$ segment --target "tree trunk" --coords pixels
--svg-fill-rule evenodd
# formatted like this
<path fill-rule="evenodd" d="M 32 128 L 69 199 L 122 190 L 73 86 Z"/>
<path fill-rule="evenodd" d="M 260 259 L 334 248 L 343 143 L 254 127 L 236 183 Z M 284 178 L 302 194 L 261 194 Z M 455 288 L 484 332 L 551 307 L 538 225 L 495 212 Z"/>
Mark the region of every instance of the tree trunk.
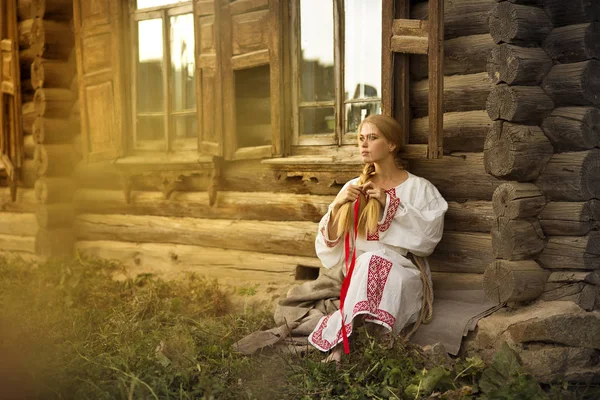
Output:
<path fill-rule="evenodd" d="M 42 144 L 61 144 L 70 143 L 72 139 L 73 133 L 70 128 L 68 119 L 61 119 L 38 117 L 33 126 L 33 136 L 37 143 Z"/>
<path fill-rule="evenodd" d="M 448 210 L 445 216 L 444 227 L 446 231 L 482 232 L 489 233 L 493 224 L 494 218 L 491 201 L 467 201 L 463 203 L 448 201 Z"/>
<path fill-rule="evenodd" d="M 539 220 L 543 230 L 546 235 L 562 236 L 582 236 L 593 230 L 600 228 L 600 200 L 593 199 L 586 202 L 549 202 L 539 215 Z"/>
<path fill-rule="evenodd" d="M 553 147 L 540 128 L 536 126 L 519 125 L 501 121 L 497 121 L 492 128 L 486 139 L 484 146 L 484 163 L 486 172 L 498 178 L 521 181 L 530 181 L 536 179 L 553 155 Z"/>
<path fill-rule="evenodd" d="M 432 182 L 440 191 L 446 200 L 460 201 L 471 200 L 492 200 L 492 196 L 495 188 L 502 182 L 485 172 L 483 160 L 483 153 L 454 153 L 450 156 L 445 156 L 439 159 L 410 160 L 410 171 L 419 176 L 424 177 Z"/>
<path fill-rule="evenodd" d="M 511 85 L 535 85 L 539 84 L 551 69 L 553 65 L 552 60 L 543 49 L 536 47 L 528 48 L 507 44 L 502 44 L 493 48 L 489 54 L 489 61 L 487 64 L 487 71 L 493 84 L 504 83 Z"/>
<path fill-rule="evenodd" d="M 504 217 L 510 219 L 525 218 L 536 217 L 547 203 L 545 197 L 537 187 L 530 183 L 508 182 L 498 186 L 494 193 L 492 200 L 493 209 L 495 217 Z"/>
<path fill-rule="evenodd" d="M 565 64 L 600 58 L 600 23 L 596 22 L 592 22 L 562 27 L 554 29 L 546 39 L 543 44 L 543 48 L 549 56 L 561 63 Z"/>
<path fill-rule="evenodd" d="M 36 170 L 39 177 L 45 176 L 52 177 L 69 176 L 73 169 L 73 160 L 72 147 L 69 145 L 37 145 L 35 149 L 34 160 L 36 166 Z"/>
<path fill-rule="evenodd" d="M 596 147 L 600 147 L 600 109 L 593 107 L 561 107 L 554 110 L 544 121 L 542 125 L 542 129 L 557 151 L 562 152 L 567 151 L 588 150 Z"/>
<path fill-rule="evenodd" d="M 496 45 L 489 34 L 485 34 L 473 35 L 446 40 L 444 42 L 444 75 L 463 75 L 479 73 L 486 71 L 486 68 L 488 55 Z M 428 57 L 424 55 L 411 55 L 410 60 L 410 74 L 413 79 L 419 80 L 428 78 Z"/>
<path fill-rule="evenodd" d="M 548 243 L 538 258 L 538 260 L 544 268 L 553 269 L 569 269 L 590 270 L 600 268 L 600 232 L 594 231 L 584 236 L 579 237 L 571 236 L 549 236 Z"/>
<path fill-rule="evenodd" d="M 540 267 L 534 260 L 515 261 L 496 260 L 485 269 L 483 285 L 486 296 L 489 300 L 499 303 L 534 300 L 540 296 L 544 290 L 544 286 L 549 276 L 549 272 Z"/>
<path fill-rule="evenodd" d="M 490 264 L 494 258 L 492 250 L 492 240 L 490 234 L 478 233 L 465 233 L 446 231 L 433 254 L 428 257 L 431 271 L 440 272 L 467 273 L 473 273 L 484 274 L 485 266 Z"/>
<path fill-rule="evenodd" d="M 600 4 L 595 0 L 572 0 L 567 2 L 560 0 L 545 0 L 543 5 L 544 9 L 556 27 L 600 20 Z"/>
<path fill-rule="evenodd" d="M 495 3 L 494 0 L 484 0 L 474 2 L 470 0 L 456 0 L 445 4 L 444 10 L 444 35 L 445 39 L 449 39 L 462 36 L 487 33 L 489 32 L 489 23 L 490 13 Z M 427 19 L 428 13 L 428 2 L 418 3 L 411 7 L 411 18 L 416 19 Z"/>
<path fill-rule="evenodd" d="M 41 204 L 36 212 L 37 221 L 40 227 L 45 229 L 60 228 L 67 228 L 73 224 L 75 214 L 74 211 L 73 205 L 69 203 L 59 203 L 57 204 Z"/>
<path fill-rule="evenodd" d="M 544 290 L 540 297 L 540 300 L 547 301 L 572 301 L 579 305 L 583 309 L 590 312 L 594 307 L 596 296 L 598 292 L 598 287 L 594 285 L 590 285 L 585 283 L 580 282 L 578 283 L 546 283 Z"/>
<path fill-rule="evenodd" d="M 47 88 L 45 89 L 37 89 L 35 95 L 34 100 L 36 112 L 38 115 L 48 118 L 65 118 L 69 116 L 74 100 L 71 92 L 67 89 L 51 89 Z"/>
<path fill-rule="evenodd" d="M 35 89 L 44 88 L 65 88 L 70 90 L 73 76 L 75 72 L 70 64 L 64 61 L 58 60 L 50 60 L 36 57 L 31 67 L 31 74 L 32 84 Z"/>
<path fill-rule="evenodd" d="M 456 151 L 467 152 L 482 152 L 485 139 L 493 123 L 485 110 L 475 110 L 477 111 L 457 112 L 452 112 L 444 113 L 443 117 L 444 131 L 444 152 L 449 154 Z M 411 119 L 409 142 L 413 144 L 424 144 L 428 143 L 429 126 L 429 117 Z"/>
<path fill-rule="evenodd" d="M 492 120 L 496 120 L 500 119 L 513 122 L 541 122 L 554 108 L 554 103 L 550 97 L 538 86 L 509 86 L 505 84 L 494 86 L 486 100 L 486 108 L 489 116 Z"/>
<path fill-rule="evenodd" d="M 546 168 L 535 183 L 546 195 L 550 199 L 556 201 L 583 201 L 600 197 L 600 176 L 598 172 L 600 169 L 600 150 L 596 149 L 586 151 L 555 154 L 550 160 Z"/>
<path fill-rule="evenodd" d="M 508 2 L 503 2 L 495 5 L 491 13 L 490 24 L 490 34 L 496 43 L 507 43 L 524 45 L 534 43 L 538 43 L 545 39 L 553 27 L 551 20 L 542 9 L 534 6 L 519 5 Z"/>
<path fill-rule="evenodd" d="M 22 213 L 2 212 L 0 215 L 0 235 L 32 236 L 35 236 L 38 228 L 34 213 Z"/>
<path fill-rule="evenodd" d="M 557 105 L 563 105 L 574 106 L 578 105 L 585 106 L 591 105 L 596 106 L 600 105 L 600 72 L 600 61 L 596 60 L 591 60 L 582 62 L 569 64 L 556 64 L 545 78 L 542 86 L 547 93 L 551 96 Z"/>
<path fill-rule="evenodd" d="M 486 100 L 492 88 L 492 84 L 486 72 L 482 72 L 475 74 L 450 76 L 444 77 L 444 96 L 445 112 L 470 111 L 483 109 Z M 411 106 L 416 118 L 424 116 L 428 114 L 428 108 L 429 80 L 422 80 L 412 84 L 410 88 L 411 96 Z"/>
<path fill-rule="evenodd" d="M 39 230 L 35 238 L 35 248 L 38 255 L 44 258 L 59 257 L 72 256 L 74 247 L 75 240 L 72 229 L 59 228 L 57 229 L 39 229 Z"/>
<path fill-rule="evenodd" d="M 43 18 L 62 21 L 70 21 L 73 16 L 73 5 L 71 0 L 31 0 L 32 6 L 32 14 L 36 17 L 43 19 Z"/>
<path fill-rule="evenodd" d="M 504 217 L 500 217 L 494 224 L 491 233 L 492 238 L 493 252 L 496 258 L 501 258 L 512 261 L 533 258 L 542 252 L 544 248 L 544 235 L 537 220 L 522 219 L 516 220 L 510 220 Z"/>
<path fill-rule="evenodd" d="M 40 178 L 35 184 L 35 194 L 40 204 L 50 204 L 71 202 L 73 200 L 75 189 L 75 185 L 72 179 L 64 178 Z"/>

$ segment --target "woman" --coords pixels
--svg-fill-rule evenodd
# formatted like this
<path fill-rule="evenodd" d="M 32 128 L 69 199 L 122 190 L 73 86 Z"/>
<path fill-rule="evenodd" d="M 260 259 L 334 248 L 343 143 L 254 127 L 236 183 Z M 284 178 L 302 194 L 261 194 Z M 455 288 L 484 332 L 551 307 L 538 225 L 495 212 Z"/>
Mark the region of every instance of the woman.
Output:
<path fill-rule="evenodd" d="M 322 318 L 309 337 L 309 342 L 322 351 L 334 350 L 326 361 L 340 361 L 344 336 L 350 336 L 354 325 L 358 322 L 375 323 L 396 335 L 407 325 L 416 321 L 420 312 L 423 289 L 420 271 L 410 259 L 410 254 L 423 257 L 431 254 L 442 236 L 444 215 L 448 205 L 433 184 L 404 170 L 399 158 L 402 142 L 401 126 L 393 119 L 382 115 L 370 115 L 359 125 L 359 150 L 365 165 L 361 176 L 345 184 L 321 220 L 316 241 L 316 253 L 325 267 L 332 268 L 338 265 L 352 262 L 345 260 L 345 248 L 356 248 L 356 259 L 341 310 Z M 349 232 L 351 237 L 356 237 L 355 244 L 350 238 L 350 247 L 343 238 Z M 357 224 L 352 216 L 356 211 L 360 215 Z M 360 207 L 354 210 L 357 199 Z M 356 223 L 358 227 L 355 235 L 354 228 Z M 342 328 L 342 317 L 345 323 Z"/>

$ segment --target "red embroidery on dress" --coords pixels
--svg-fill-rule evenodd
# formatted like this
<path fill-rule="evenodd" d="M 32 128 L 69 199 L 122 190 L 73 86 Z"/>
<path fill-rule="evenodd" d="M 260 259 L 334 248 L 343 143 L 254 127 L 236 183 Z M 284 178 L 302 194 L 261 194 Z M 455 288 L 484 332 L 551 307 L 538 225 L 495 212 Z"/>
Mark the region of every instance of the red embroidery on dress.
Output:
<path fill-rule="evenodd" d="M 387 213 L 386 214 L 385 219 L 383 223 L 378 225 L 378 232 L 384 232 L 388 230 L 395 215 L 400 205 L 400 199 L 397 198 L 395 188 L 390 189 L 386 191 L 390 197 L 390 201 Z"/>
<path fill-rule="evenodd" d="M 379 239 L 379 235 L 378 231 L 374 231 L 376 232 L 369 232 L 367 235 L 367 240 L 370 241 L 378 241 Z"/>
<path fill-rule="evenodd" d="M 327 326 L 328 321 L 331 315 L 327 315 L 329 316 L 324 317 L 316 330 L 312 333 L 311 337 L 311 341 L 316 345 L 320 347 L 325 350 L 329 350 L 333 346 L 332 343 L 322 337 L 323 331 Z"/>
<path fill-rule="evenodd" d="M 328 214 L 326 219 L 323 222 L 320 228 L 320 231 L 324 241 L 327 247 L 332 248 L 336 246 L 340 241 L 341 239 L 341 235 L 335 240 L 333 241 L 328 239 L 328 235 L 326 233 L 325 229 L 328 224 L 330 219 L 329 214 Z"/>

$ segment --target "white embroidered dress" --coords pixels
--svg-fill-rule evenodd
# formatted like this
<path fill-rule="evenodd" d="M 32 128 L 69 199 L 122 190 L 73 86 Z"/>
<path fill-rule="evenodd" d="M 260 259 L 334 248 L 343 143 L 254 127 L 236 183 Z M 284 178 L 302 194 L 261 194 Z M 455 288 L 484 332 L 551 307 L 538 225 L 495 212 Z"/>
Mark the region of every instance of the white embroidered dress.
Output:
<path fill-rule="evenodd" d="M 416 321 L 421 307 L 422 285 L 419 269 L 406 257 L 408 252 L 418 256 L 427 256 L 432 253 L 442 236 L 444 215 L 448 207 L 447 203 L 434 185 L 425 179 L 409 173 L 408 179 L 396 187 L 386 191 L 386 205 L 378 225 L 378 232 L 365 238 L 359 235 L 356 242 L 357 256 L 356 263 L 350 285 L 346 297 L 343 311 L 348 335 L 352 334 L 353 320 L 357 315 L 367 314 L 364 320 L 382 325 L 396 334 L 400 332 L 405 326 Z M 328 213 L 321 219 L 316 240 L 316 253 L 325 267 L 331 268 L 344 263 L 344 241 L 341 237 L 334 241 L 330 240 L 327 231 L 332 205 L 330 205 Z M 309 336 L 309 342 L 322 351 L 328 351 L 342 341 L 342 313 L 338 311 L 330 315 L 323 317 Z M 348 181 L 342 190 L 349 184 L 357 184 L 358 178 Z"/>

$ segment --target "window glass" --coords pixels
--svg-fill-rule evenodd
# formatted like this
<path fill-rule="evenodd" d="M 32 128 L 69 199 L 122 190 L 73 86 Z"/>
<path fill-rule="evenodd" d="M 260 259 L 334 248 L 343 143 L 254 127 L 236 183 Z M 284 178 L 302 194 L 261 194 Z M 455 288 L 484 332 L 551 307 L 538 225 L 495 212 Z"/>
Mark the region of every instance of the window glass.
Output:
<path fill-rule="evenodd" d="M 358 127 L 362 120 L 368 116 L 372 114 L 381 114 L 381 106 L 380 102 L 366 102 L 364 103 L 351 103 L 345 105 L 346 121 L 346 125 L 345 132 L 357 132 Z"/>
<path fill-rule="evenodd" d="M 304 135 L 311 134 L 329 134 L 335 132 L 335 112 L 333 107 L 327 108 L 317 108 L 309 107 L 300 109 L 300 134 Z"/>
<path fill-rule="evenodd" d="M 170 69 L 171 67 L 170 76 L 171 82 L 170 87 L 172 91 L 172 107 L 174 111 L 191 110 L 195 109 L 196 105 L 195 86 L 195 73 L 194 42 L 194 26 L 192 13 L 170 17 Z"/>

